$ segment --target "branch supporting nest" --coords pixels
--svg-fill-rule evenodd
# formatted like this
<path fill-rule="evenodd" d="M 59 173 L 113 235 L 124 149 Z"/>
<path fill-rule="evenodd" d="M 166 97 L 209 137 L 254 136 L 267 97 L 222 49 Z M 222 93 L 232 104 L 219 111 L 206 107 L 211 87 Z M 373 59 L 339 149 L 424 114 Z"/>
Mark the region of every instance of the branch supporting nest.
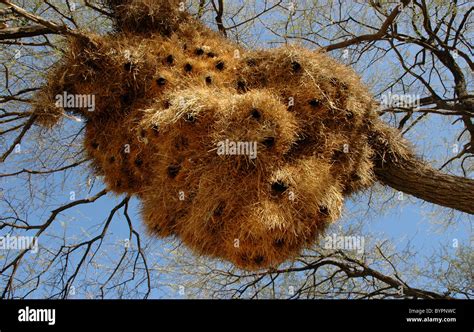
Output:
<path fill-rule="evenodd" d="M 380 182 L 402 192 L 406 193 L 428 202 L 454 209 L 467 213 L 474 214 L 474 206 L 473 202 L 474 192 L 474 180 L 458 176 L 449 175 L 441 172 L 428 164 L 412 156 L 393 160 L 384 161 L 381 166 L 375 169 L 375 174 Z"/>

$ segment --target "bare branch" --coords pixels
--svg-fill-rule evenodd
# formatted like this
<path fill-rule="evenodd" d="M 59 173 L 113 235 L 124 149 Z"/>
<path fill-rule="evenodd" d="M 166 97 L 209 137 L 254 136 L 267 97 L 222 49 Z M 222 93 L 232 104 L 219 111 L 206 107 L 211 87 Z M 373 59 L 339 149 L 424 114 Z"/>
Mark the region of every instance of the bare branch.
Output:
<path fill-rule="evenodd" d="M 347 47 L 355 44 L 359 44 L 362 42 L 370 42 L 383 39 L 386 35 L 386 33 L 391 24 L 392 24 L 403 9 L 398 5 L 396 7 L 384 22 L 380 28 L 377 32 L 373 34 L 369 34 L 358 36 L 349 40 L 330 45 L 323 47 L 322 50 L 327 51 L 332 51 L 338 49 Z M 401 3 L 405 8 L 409 4 L 411 0 L 402 0 Z"/>

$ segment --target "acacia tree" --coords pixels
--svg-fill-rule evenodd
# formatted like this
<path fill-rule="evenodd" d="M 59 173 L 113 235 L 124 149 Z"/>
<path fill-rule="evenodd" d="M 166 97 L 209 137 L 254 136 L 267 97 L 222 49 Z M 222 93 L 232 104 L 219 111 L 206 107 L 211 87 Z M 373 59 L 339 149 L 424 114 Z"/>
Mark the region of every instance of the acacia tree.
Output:
<path fill-rule="evenodd" d="M 14 234 L 34 235 L 45 239 L 38 254 L 30 257 L 28 251 L 6 251 L 0 271 L 4 285 L 2 297 L 46 296 L 67 298 L 78 292 L 80 296 L 125 297 L 147 297 L 155 289 L 178 289 L 178 295 L 198 296 L 301 297 L 373 298 L 403 297 L 440 298 L 472 296 L 472 251 L 462 246 L 455 255 L 444 251 L 437 253 L 416 271 L 412 269 L 410 259 L 415 254 L 409 246 L 398 252 L 388 240 L 371 244 L 362 255 L 316 246 L 298 259 L 275 270 L 252 274 L 239 271 L 228 265 L 193 256 L 184 249 L 157 250 L 149 238 L 144 243 L 128 211 L 137 203 L 130 197 L 120 198 L 110 209 L 103 221 L 84 229 L 72 223 L 77 216 L 68 211 L 82 205 L 97 204 L 107 193 L 100 180 L 89 174 L 81 143 L 84 128 L 78 119 L 70 118 L 57 128 L 47 131 L 37 126 L 29 104 L 46 71 L 65 50 L 64 36 L 81 34 L 86 29 L 103 33 L 110 30 L 114 11 L 103 3 L 90 1 L 57 3 L 48 1 L 35 3 L 0 1 L 6 5 L 1 10 L 3 24 L 0 35 L 4 73 L 1 116 L 2 164 L 2 210 L 1 229 Z M 437 205 L 473 214 L 474 181 L 468 178 L 472 169 L 474 96 L 469 88 L 472 83 L 472 7 L 469 2 L 427 1 L 409 1 L 305 2 L 228 2 L 211 0 L 186 4 L 191 12 L 224 35 L 248 47 L 257 47 L 263 44 L 301 43 L 309 48 L 326 50 L 329 54 L 359 71 L 381 102 L 379 115 L 416 143 L 429 140 L 420 128 L 424 124 L 449 119 L 456 127 L 444 127 L 455 140 L 446 142 L 453 154 L 440 161 L 440 153 L 429 149 L 421 150 L 425 158 L 396 159 L 387 157 L 375 169 L 379 181 L 395 189 L 395 197 L 403 192 Z M 394 194 L 377 187 L 367 197 L 372 210 L 381 211 L 386 196 Z M 113 219 L 120 213 L 129 233 L 118 240 L 110 230 Z M 349 233 L 361 233 L 365 209 L 350 215 Z M 81 188 L 68 191 L 68 204 L 57 194 L 65 188 Z M 467 214 L 453 213 L 462 222 L 468 220 Z M 430 269 L 446 264 L 449 268 L 434 272 Z M 118 249 L 122 253 L 109 258 L 107 253 Z M 158 295 L 176 296 L 171 292 Z"/>

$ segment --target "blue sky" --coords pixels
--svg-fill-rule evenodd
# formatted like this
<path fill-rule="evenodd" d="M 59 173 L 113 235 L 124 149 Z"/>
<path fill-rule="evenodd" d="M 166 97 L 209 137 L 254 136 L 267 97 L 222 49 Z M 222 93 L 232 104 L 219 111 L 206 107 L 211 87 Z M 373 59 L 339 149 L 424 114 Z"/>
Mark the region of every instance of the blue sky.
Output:
<path fill-rule="evenodd" d="M 452 213 L 445 209 L 437 207 L 404 194 L 404 201 L 397 200 L 396 192 L 390 189 L 377 188 L 377 192 L 383 192 L 385 196 L 392 194 L 396 197 L 386 203 L 391 206 L 382 213 L 378 207 L 372 209 L 368 208 L 369 192 L 363 193 L 347 200 L 344 217 L 328 232 L 339 231 L 337 227 L 342 226 L 342 232 L 355 221 L 350 216 L 355 215 L 357 220 L 363 220 L 362 234 L 370 241 L 375 242 L 387 237 L 397 248 L 403 249 L 408 242 L 419 252 L 414 262 L 424 263 L 426 258 L 441 247 L 452 247 L 452 239 L 458 239 L 461 245 L 470 246 L 472 217 L 458 212 Z M 80 205 L 59 216 L 47 234 L 39 241 L 42 248 L 50 250 L 61 245 L 56 236 L 64 233 L 69 240 L 84 241 L 100 233 L 102 224 L 112 208 L 124 198 L 109 194 L 93 204 Z M 48 218 L 51 210 L 70 201 L 71 190 L 75 192 L 76 199 L 86 198 L 90 190 L 92 195 L 104 188 L 103 182 L 97 181 L 91 189 L 85 185 L 89 175 L 87 170 L 76 169 L 45 178 L 41 176 L 35 176 L 38 187 L 46 190 L 53 188 L 53 194 L 43 203 L 38 192 L 33 193 L 34 200 L 26 200 L 29 205 L 28 221 L 34 224 L 40 224 Z M 453 154 L 452 147 L 461 129 L 461 124 L 451 125 L 454 118 L 430 116 L 406 136 L 414 143 L 418 152 L 438 166 Z M 130 233 L 121 208 L 113 220 L 104 245 L 106 255 L 100 257 L 99 263 L 108 264 L 112 261 L 116 261 L 120 254 L 117 250 Z M 171 248 L 175 243 L 167 239 L 159 240 L 147 238 L 140 220 L 139 203 L 136 199 L 132 199 L 129 210 L 134 226 L 141 235 L 143 243 L 150 242 L 152 251 L 147 253 L 148 265 L 167 263 L 156 261 L 157 252 Z M 0 166 L 2 172 L 12 172 L 24 167 L 40 168 L 39 159 L 32 161 L 28 159 L 33 155 L 38 155 L 38 141 L 32 141 L 33 136 L 29 136 L 22 144 L 22 153 L 12 155 L 5 165 Z M 29 193 L 27 175 L 0 179 L 0 187 L 7 193 L 9 188 L 14 188 L 18 197 L 26 197 Z M 394 60 L 393 55 L 377 63 L 368 70 L 362 70 L 363 66 L 356 65 L 359 73 L 367 83 L 371 84 L 373 79 L 388 62 Z M 275 37 L 263 29 L 260 22 L 251 28 L 254 35 L 259 35 L 259 45 L 263 47 L 274 46 Z M 182 297 L 177 289 L 164 288 L 153 288 L 150 298 L 173 297 Z M 64 138 L 72 129 L 77 130 L 84 124 L 65 119 L 61 130 L 57 127 L 57 135 Z M 51 288 L 46 284 L 31 296 L 41 297 L 52 292 Z M 152 278 L 165 280 L 170 277 L 157 272 Z M 454 220 L 451 226 L 443 227 L 449 217 Z M 85 296 L 87 289 L 81 289 L 76 297 Z M 9 214 L 8 210 L 4 211 L 0 210 L 0 215 Z M 72 256 L 72 261 L 77 261 L 80 256 Z M 41 59 L 29 60 L 25 59 L 25 64 L 29 61 L 41 61 Z M 381 195 L 375 195 L 377 200 L 382 200 Z M 341 57 L 337 50 L 333 56 Z M 4 235 L 5 230 L 0 230 L 0 235 Z M 180 280 L 175 280 L 176 285 L 180 285 Z M 92 278 L 104 278 L 104 276 L 95 276 Z M 451 171 L 457 173 L 455 166 Z M 7 209 L 2 204 L 0 209 Z M 369 212 L 363 214 L 364 209 Z M 81 143 L 78 137 L 77 144 Z"/>

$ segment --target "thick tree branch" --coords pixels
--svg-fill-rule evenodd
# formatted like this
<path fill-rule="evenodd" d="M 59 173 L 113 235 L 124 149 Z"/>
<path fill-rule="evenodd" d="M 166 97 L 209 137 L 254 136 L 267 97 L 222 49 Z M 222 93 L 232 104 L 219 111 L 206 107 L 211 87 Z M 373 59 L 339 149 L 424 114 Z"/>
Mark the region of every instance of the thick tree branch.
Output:
<path fill-rule="evenodd" d="M 0 2 L 6 5 L 14 12 L 36 23 L 45 27 L 46 28 L 59 34 L 68 35 L 84 38 L 88 40 L 90 38 L 85 35 L 77 31 L 72 30 L 65 25 L 60 25 L 50 21 L 44 19 L 39 16 L 32 14 L 20 7 L 14 4 L 7 0 L 0 0 Z"/>
<path fill-rule="evenodd" d="M 423 162 L 413 157 L 408 157 L 396 161 L 392 159 L 388 160 L 374 170 L 379 181 L 395 189 L 432 203 L 465 212 L 470 214 L 474 214 L 474 206 L 473 202 L 474 192 L 474 180 L 456 176 L 445 174 Z"/>
<path fill-rule="evenodd" d="M 416 197 L 428 202 L 457 210 L 471 214 L 474 214 L 474 204 L 471 203 L 474 196 L 474 180 L 459 176 L 455 176 L 443 173 L 439 170 L 434 168 L 420 159 L 413 153 L 409 143 L 404 139 L 399 131 L 381 122 L 375 124 L 369 133 L 371 145 L 375 153 L 373 160 L 374 164 L 374 172 L 377 178 L 381 183 L 400 191 Z"/>
<path fill-rule="evenodd" d="M 47 27 L 37 24 L 39 25 L 33 25 L 21 27 L 16 27 L 8 28 L 0 30 L 0 40 L 15 39 L 30 37 L 38 36 L 48 34 L 57 34 L 57 32 Z"/>
<path fill-rule="evenodd" d="M 215 18 L 219 32 L 223 33 L 222 34 L 222 35 L 227 36 L 226 29 L 223 23 L 224 5 L 223 0 L 218 0 L 218 5 L 216 5 L 214 0 L 212 0 L 212 4 L 216 13 L 216 17 Z"/>
<path fill-rule="evenodd" d="M 385 290 L 392 289 L 398 292 L 402 289 L 403 293 L 396 296 L 400 297 L 430 299 L 453 299 L 450 296 L 430 291 L 409 286 L 406 282 L 401 279 L 396 270 L 394 265 L 388 260 L 378 248 L 382 256 L 394 269 L 394 274 L 390 275 L 376 270 L 370 267 L 367 263 L 362 260 L 352 258 L 340 251 L 320 256 L 315 260 L 311 261 L 301 260 L 302 265 L 286 268 L 272 270 L 262 273 L 239 275 L 227 273 L 236 279 L 254 277 L 252 281 L 245 283 L 235 291 L 234 297 L 241 297 L 251 287 L 255 286 L 266 277 L 270 277 L 272 283 L 280 275 L 290 274 L 307 271 L 311 271 L 315 272 L 325 267 L 334 267 L 338 269 L 327 278 L 312 286 L 314 288 L 328 281 L 332 283 L 338 273 L 344 273 L 346 276 L 345 280 L 356 279 L 371 279 L 374 286 L 379 282 L 383 283 L 386 287 L 380 287 L 374 292 L 366 294 L 363 298 L 367 298 L 376 294 L 381 290 Z M 296 291 L 292 298 L 298 298 L 301 294 L 301 289 Z M 261 291 L 265 286 L 259 285 L 257 293 Z"/>

